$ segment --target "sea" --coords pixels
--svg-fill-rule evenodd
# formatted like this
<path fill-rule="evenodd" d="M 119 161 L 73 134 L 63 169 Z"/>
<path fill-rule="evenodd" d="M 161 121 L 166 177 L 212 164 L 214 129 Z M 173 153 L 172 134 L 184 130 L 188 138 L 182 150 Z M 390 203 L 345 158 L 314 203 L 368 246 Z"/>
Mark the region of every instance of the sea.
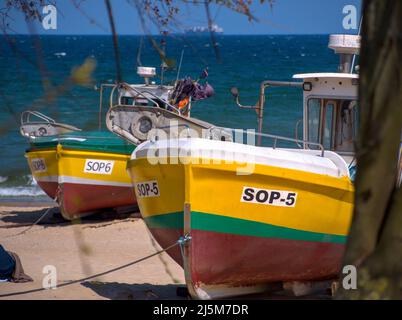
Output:
<path fill-rule="evenodd" d="M 117 77 L 113 40 L 111 36 L 41 36 L 1 36 L 0 45 L 0 201 L 47 201 L 46 197 L 32 178 L 24 153 L 29 146 L 28 142 L 19 132 L 21 112 L 25 110 L 37 110 L 60 122 L 70 124 L 85 130 L 98 130 L 99 91 L 95 90 L 102 83 L 114 83 Z M 239 88 L 241 104 L 254 106 L 258 100 L 260 83 L 265 80 L 276 80 L 291 81 L 293 74 L 315 72 L 333 72 L 337 70 L 338 58 L 328 47 L 328 35 L 216 35 L 217 51 L 212 47 L 210 36 L 178 36 L 172 35 L 164 38 L 155 36 L 151 39 L 146 36 L 118 36 L 118 42 L 122 79 L 129 83 L 142 83 L 143 79 L 136 74 L 137 65 L 156 67 L 159 76 L 153 80 L 158 84 L 162 81 L 160 74 L 161 58 L 156 48 L 162 49 L 162 39 L 166 42 L 165 49 L 167 58 L 175 63 L 163 74 L 163 84 L 172 83 L 177 77 L 197 79 L 204 69 L 208 67 L 208 83 L 213 86 L 215 93 L 213 97 L 193 104 L 192 116 L 217 125 L 232 128 L 252 129 L 258 127 L 255 110 L 241 109 L 236 105 L 229 89 L 235 87 Z M 269 88 L 267 92 L 264 119 L 264 132 L 294 138 L 296 122 L 302 118 L 302 93 L 300 89 L 290 88 Z M 94 59 L 96 64 L 91 83 L 84 86 L 70 86 L 68 81 L 73 69 L 81 65 L 88 58 Z M 50 99 L 45 99 L 45 88 L 48 84 L 59 92 Z M 103 109 L 107 109 L 107 99 L 105 95 Z"/>

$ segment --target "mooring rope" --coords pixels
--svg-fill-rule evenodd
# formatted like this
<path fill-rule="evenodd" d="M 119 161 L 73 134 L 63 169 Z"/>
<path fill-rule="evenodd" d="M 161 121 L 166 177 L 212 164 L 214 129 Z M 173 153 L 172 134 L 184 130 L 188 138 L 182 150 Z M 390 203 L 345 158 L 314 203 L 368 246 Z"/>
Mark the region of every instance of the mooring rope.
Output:
<path fill-rule="evenodd" d="M 181 247 L 188 241 L 192 238 L 188 234 L 179 238 L 176 242 L 169 246 L 152 254 L 134 261 L 130 262 L 126 264 L 106 271 L 87 277 L 75 280 L 70 281 L 59 285 L 55 288 L 60 288 L 92 279 L 101 276 L 123 269 L 136 264 L 143 261 L 160 254 L 164 252 L 173 248 L 178 245 Z M 7 297 L 32 293 L 48 290 L 50 289 L 42 287 L 43 288 L 38 288 L 24 291 L 8 293 L 9 294 L 0 294 L 0 298 L 3 297 Z"/>
<path fill-rule="evenodd" d="M 40 222 L 51 210 L 52 209 L 54 208 L 52 207 L 51 207 L 47 209 L 37 220 L 28 227 L 22 231 L 12 236 L 17 236 L 25 233 Z"/>
<path fill-rule="evenodd" d="M 180 281 L 174 277 L 173 273 L 169 269 L 167 262 L 164 260 L 162 255 L 159 255 L 158 257 L 163 265 L 166 272 L 174 283 L 179 283 Z M 155 250 L 158 250 L 157 244 L 148 228 L 146 228 L 151 244 Z"/>

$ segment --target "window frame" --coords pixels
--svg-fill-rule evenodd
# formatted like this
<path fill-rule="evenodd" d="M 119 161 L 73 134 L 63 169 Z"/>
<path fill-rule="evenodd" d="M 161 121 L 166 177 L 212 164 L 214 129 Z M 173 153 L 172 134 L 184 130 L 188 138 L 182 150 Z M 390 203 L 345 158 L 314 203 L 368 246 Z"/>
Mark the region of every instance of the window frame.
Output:
<path fill-rule="evenodd" d="M 332 117 L 332 133 L 330 146 L 330 150 L 334 150 L 335 146 L 336 135 L 338 122 L 338 118 L 340 107 L 340 102 L 342 101 L 349 100 L 359 107 L 358 99 L 357 97 L 343 96 L 331 96 L 313 95 L 309 95 L 305 100 L 305 130 L 305 140 L 308 141 L 310 136 L 309 133 L 310 129 L 309 122 L 310 118 L 309 113 L 309 106 L 310 100 L 317 99 L 320 101 L 319 122 L 318 141 L 310 141 L 313 142 L 317 142 L 323 145 L 324 131 L 325 120 L 326 112 L 327 105 L 332 101 L 334 107 Z M 311 149 L 307 144 L 307 149 Z"/>

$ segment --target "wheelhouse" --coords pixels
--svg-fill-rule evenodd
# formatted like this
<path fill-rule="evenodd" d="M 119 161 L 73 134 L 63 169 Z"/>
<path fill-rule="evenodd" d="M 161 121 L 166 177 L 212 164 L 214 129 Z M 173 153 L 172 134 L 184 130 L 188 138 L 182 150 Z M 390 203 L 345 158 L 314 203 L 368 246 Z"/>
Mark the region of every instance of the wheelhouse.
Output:
<path fill-rule="evenodd" d="M 295 79 L 303 79 L 303 140 L 322 144 L 325 149 L 335 151 L 338 153 L 346 155 L 354 153 L 354 142 L 357 135 L 357 130 L 359 123 L 358 92 L 358 74 L 332 73 L 314 73 L 312 74 L 299 74 L 294 76 Z M 305 146 L 308 148 L 314 148 L 311 146 Z"/>

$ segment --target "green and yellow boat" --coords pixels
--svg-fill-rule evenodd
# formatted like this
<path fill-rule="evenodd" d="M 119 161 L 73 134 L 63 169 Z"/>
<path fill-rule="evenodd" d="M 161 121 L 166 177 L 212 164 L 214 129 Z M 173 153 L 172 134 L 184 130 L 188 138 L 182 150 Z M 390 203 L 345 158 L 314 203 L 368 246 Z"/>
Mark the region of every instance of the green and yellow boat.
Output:
<path fill-rule="evenodd" d="M 113 209 L 124 207 L 134 206 L 136 201 L 126 169 L 126 163 L 135 147 L 129 144 L 108 132 L 71 132 L 56 136 L 42 137 L 32 140 L 30 148 L 26 152 L 26 157 L 33 176 L 44 192 L 58 203 L 63 217 L 70 220 L 108 208 Z"/>

